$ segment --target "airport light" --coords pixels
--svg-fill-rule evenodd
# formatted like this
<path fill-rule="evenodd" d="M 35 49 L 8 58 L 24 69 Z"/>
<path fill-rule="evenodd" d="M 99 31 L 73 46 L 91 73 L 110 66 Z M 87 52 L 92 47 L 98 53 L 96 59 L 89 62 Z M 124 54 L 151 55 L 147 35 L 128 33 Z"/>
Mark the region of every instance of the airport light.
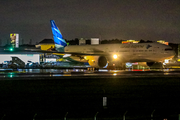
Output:
<path fill-rule="evenodd" d="M 66 120 L 66 117 L 68 113 L 67 111 L 64 117 L 64 120 Z"/>
<path fill-rule="evenodd" d="M 118 75 L 116 74 L 118 73 L 113 73 L 114 76 Z"/>
<path fill-rule="evenodd" d="M 128 111 L 126 111 L 123 116 L 123 120 L 125 120 L 125 116 Z"/>
<path fill-rule="evenodd" d="M 153 112 L 151 114 L 151 120 L 153 120 L 153 115 L 155 111 L 154 109 Z"/>
<path fill-rule="evenodd" d="M 35 120 L 35 118 L 37 115 L 37 114 L 36 112 L 33 118 L 33 120 Z"/>
<path fill-rule="evenodd" d="M 113 56 L 114 59 L 117 59 L 117 55 L 115 53 Z"/>
<path fill-rule="evenodd" d="M 12 51 L 15 49 L 11 48 L 8 50 Z"/>
<path fill-rule="evenodd" d="M 97 112 L 94 117 L 94 120 L 96 120 L 96 117 L 99 112 Z"/>
<path fill-rule="evenodd" d="M 169 63 L 169 59 L 165 59 L 164 62 L 165 63 Z"/>
<path fill-rule="evenodd" d="M 9 72 L 8 77 L 13 78 L 15 76 L 14 73 L 10 73 Z"/>
<path fill-rule="evenodd" d="M 3 119 L 6 115 L 5 113 L 1 119 L 2 120 L 3 120 Z"/>

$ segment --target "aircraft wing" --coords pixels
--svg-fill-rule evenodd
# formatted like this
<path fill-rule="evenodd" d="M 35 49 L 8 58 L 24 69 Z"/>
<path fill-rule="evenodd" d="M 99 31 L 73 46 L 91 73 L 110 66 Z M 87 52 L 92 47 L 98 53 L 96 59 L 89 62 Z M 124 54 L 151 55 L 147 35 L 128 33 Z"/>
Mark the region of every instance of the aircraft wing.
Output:
<path fill-rule="evenodd" d="M 65 52 L 51 51 L 36 49 L 24 49 L 27 51 L 35 52 L 46 53 L 59 54 L 63 55 L 67 54 L 71 54 L 73 57 L 73 55 L 78 56 L 95 56 L 106 55 L 108 54 L 106 54 L 102 51 L 96 51 L 98 50 L 91 51 L 87 53 L 83 53 L 69 52 Z"/>
<path fill-rule="evenodd" d="M 29 52 L 34 53 L 32 52 L 37 53 L 49 53 L 63 55 L 69 54 L 70 55 L 71 53 L 71 56 L 82 56 L 80 57 L 85 56 L 95 56 L 106 55 L 107 57 L 107 54 L 106 54 L 102 51 L 93 50 L 92 52 L 92 50 L 86 53 L 82 53 L 72 52 L 61 52 L 54 50 L 49 51 L 45 50 L 37 49 L 15 49 L 12 51 L 8 49 L 1 50 L 4 52 L 9 52 L 13 53 L 20 52 L 27 52 L 28 53 Z"/>

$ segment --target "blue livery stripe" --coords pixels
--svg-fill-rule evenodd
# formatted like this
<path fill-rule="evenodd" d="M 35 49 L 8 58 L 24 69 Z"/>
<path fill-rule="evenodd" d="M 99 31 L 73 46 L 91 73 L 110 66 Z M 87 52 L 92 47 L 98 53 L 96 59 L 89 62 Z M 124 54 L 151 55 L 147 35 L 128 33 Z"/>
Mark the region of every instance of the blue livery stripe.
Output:
<path fill-rule="evenodd" d="M 64 40 L 60 31 L 56 25 L 54 21 L 55 20 L 50 20 L 52 31 L 55 44 L 62 45 L 63 47 L 67 46 L 67 44 L 65 40 Z"/>

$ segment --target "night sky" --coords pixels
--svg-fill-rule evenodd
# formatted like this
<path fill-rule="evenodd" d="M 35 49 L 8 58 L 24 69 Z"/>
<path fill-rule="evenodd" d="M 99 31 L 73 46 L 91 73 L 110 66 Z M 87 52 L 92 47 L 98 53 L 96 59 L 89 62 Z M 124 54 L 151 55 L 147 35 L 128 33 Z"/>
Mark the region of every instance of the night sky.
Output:
<path fill-rule="evenodd" d="M 53 39 L 52 34 L 50 26 L 50 20 L 54 19 L 62 34 L 64 38 L 69 40 L 77 38 L 84 38 L 101 37 L 102 40 L 107 39 L 121 39 L 126 40 L 130 39 L 139 40 L 141 39 L 146 40 L 164 40 L 173 43 L 180 43 L 180 0 L 27 0 L 29 1 L 23 0 L 0 0 L 0 38 L 2 42 L 2 45 L 6 44 L 10 33 L 20 33 L 20 44 L 22 39 L 24 40 L 24 43 L 29 43 L 30 39 L 32 39 L 32 43 L 35 44 L 46 38 Z"/>

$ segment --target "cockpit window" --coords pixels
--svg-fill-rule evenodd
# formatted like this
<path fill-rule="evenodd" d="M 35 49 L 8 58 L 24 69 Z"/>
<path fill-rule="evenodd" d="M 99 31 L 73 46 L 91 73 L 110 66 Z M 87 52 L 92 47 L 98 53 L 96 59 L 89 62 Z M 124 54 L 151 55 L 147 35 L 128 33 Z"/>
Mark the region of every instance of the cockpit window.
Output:
<path fill-rule="evenodd" d="M 166 48 L 165 51 L 170 51 L 174 49 L 171 48 Z"/>

